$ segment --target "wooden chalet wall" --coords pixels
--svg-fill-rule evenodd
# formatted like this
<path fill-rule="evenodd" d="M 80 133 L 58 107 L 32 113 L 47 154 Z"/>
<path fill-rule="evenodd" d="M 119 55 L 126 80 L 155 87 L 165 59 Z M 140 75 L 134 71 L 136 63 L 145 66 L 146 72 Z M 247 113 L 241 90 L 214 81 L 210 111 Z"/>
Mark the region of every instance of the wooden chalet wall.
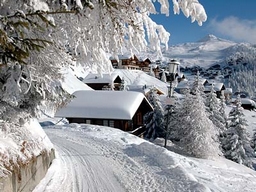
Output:
<path fill-rule="evenodd" d="M 132 131 L 141 126 L 143 126 L 143 117 L 147 112 L 152 111 L 152 109 L 146 101 L 147 100 L 143 100 L 141 104 L 134 115 L 132 119 L 133 120 L 128 120 L 110 119 L 102 119 L 90 118 L 92 119 L 84 118 L 73 118 L 67 117 L 69 123 L 73 123 L 88 124 L 98 125 L 107 126 L 120 129 L 124 131 Z"/>

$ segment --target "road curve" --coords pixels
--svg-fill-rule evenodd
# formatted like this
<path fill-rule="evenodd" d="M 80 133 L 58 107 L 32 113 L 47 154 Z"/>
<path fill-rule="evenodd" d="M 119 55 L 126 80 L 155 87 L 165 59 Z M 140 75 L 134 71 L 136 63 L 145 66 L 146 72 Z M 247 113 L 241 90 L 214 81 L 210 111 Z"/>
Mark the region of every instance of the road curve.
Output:
<path fill-rule="evenodd" d="M 197 191 L 205 191 L 205 187 L 193 179 L 191 180 L 181 166 L 166 154 L 164 148 L 157 147 L 147 142 L 142 142 L 138 144 L 127 144 L 126 137 L 133 137 L 126 133 L 117 139 L 102 138 L 94 136 L 95 132 L 91 132 L 87 130 L 72 130 L 69 128 L 64 129 L 60 127 L 59 129 L 48 128 L 44 130 L 54 145 L 57 153 L 57 158 L 55 159 L 46 176 L 40 183 L 33 192 L 55 192 L 57 191 L 66 192 L 148 192 L 177 191 L 181 192 L 189 191 L 191 187 Z"/>

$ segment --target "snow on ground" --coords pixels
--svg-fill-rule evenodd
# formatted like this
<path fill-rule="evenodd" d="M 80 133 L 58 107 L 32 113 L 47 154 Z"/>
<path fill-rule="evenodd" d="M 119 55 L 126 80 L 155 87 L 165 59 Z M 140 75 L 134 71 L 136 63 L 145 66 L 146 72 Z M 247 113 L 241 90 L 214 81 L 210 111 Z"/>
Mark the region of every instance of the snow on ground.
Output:
<path fill-rule="evenodd" d="M 245 110 L 244 111 L 245 119 L 247 120 L 248 128 L 248 132 L 252 138 L 253 135 L 253 131 L 254 133 L 256 130 L 256 113 L 255 111 Z"/>
<path fill-rule="evenodd" d="M 208 192 L 212 191 L 217 192 L 222 192 L 226 191 L 231 192 L 251 192 L 255 190 L 256 180 L 256 172 L 246 167 L 220 157 L 214 160 L 207 160 L 188 157 L 168 150 L 160 146 L 151 143 L 130 134 L 117 129 L 99 126 L 74 124 L 62 125 L 45 127 L 45 131 L 53 143 L 57 152 L 57 156 L 45 177 L 33 192 L 50 192 L 61 191 L 65 192 L 74 191 L 90 191 L 119 192 L 126 191 L 133 192 L 143 191 L 147 192 L 156 191 L 162 192 L 163 191 L 188 192 L 186 191 Z M 168 148 L 171 149 L 170 142 Z"/>
<path fill-rule="evenodd" d="M 0 130 L 0 178 L 10 174 L 10 171 L 16 167 L 24 165 L 34 157 L 39 155 L 42 151 L 50 152 L 53 147 L 51 142 L 36 119 L 30 119 L 25 125 L 20 127 L 18 130 L 16 126 L 11 126 L 7 127 L 7 125 L 2 125 L 3 130 Z M 8 167 L 8 170 L 5 168 Z M 1 189 L 1 182 L 0 187 Z"/>

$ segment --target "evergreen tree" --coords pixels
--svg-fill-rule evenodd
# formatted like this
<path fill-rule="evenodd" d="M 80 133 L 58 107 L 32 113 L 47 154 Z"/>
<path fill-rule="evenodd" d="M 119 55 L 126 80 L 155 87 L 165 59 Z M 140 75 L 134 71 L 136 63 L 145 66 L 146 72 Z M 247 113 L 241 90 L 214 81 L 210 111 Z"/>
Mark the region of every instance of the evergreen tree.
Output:
<path fill-rule="evenodd" d="M 197 75 L 195 76 L 194 81 L 191 88 L 191 93 L 195 95 L 197 93 L 198 93 L 203 96 L 204 96 L 204 86 L 201 79 L 200 80 L 200 75 L 199 71 L 197 71 Z"/>
<path fill-rule="evenodd" d="M 215 157 L 221 154 L 217 137 L 217 132 L 212 121 L 208 118 L 202 96 L 196 91 L 195 95 L 187 93 L 186 96 L 178 113 L 180 125 L 179 130 L 180 128 L 181 140 L 181 144 L 184 148 L 186 152 L 196 157 L 202 158 L 206 158 Z"/>
<path fill-rule="evenodd" d="M 167 82 L 166 75 L 165 71 L 163 69 L 162 73 L 161 80 L 162 81 L 166 83 Z"/>
<path fill-rule="evenodd" d="M 216 128 L 219 134 L 217 135 L 222 136 L 226 128 L 225 127 L 226 122 L 224 118 L 222 113 L 221 112 L 221 104 L 218 98 L 217 99 L 217 94 L 216 94 L 214 89 L 214 85 L 211 86 L 211 91 L 206 96 L 206 100 L 205 104 L 207 109 L 207 111 L 209 114 L 209 119 L 212 121 Z"/>
<path fill-rule="evenodd" d="M 146 139 L 153 140 L 158 137 L 163 137 L 164 135 L 164 111 L 161 103 L 159 97 L 155 88 L 152 88 L 149 93 L 148 99 L 154 109 L 152 112 L 147 113 L 144 117 L 144 122 L 146 125 L 146 130 L 145 135 L 144 135 Z"/>
<path fill-rule="evenodd" d="M 240 96 L 238 95 L 237 99 L 236 100 L 235 105 L 231 111 L 230 110 L 229 117 L 230 123 L 229 123 L 227 131 L 225 133 L 225 137 L 223 140 L 222 146 L 224 150 L 224 153 L 225 157 L 240 164 L 243 164 L 251 168 L 252 168 L 252 164 L 251 159 L 254 155 L 253 149 L 251 148 L 249 140 L 249 135 L 246 130 L 247 124 L 246 120 L 244 117 L 243 110 L 244 110 L 241 106 Z"/>
<path fill-rule="evenodd" d="M 180 129 L 179 124 L 180 126 L 179 117 L 179 113 L 176 112 L 179 110 L 179 103 L 177 102 L 176 101 L 174 106 L 170 106 L 168 105 L 166 106 L 164 119 L 165 123 L 165 133 L 168 140 L 175 141 L 180 141 Z"/>
<path fill-rule="evenodd" d="M 124 78 L 122 78 L 120 86 L 120 90 L 119 88 L 120 91 L 126 90 L 126 88 Z"/>
<path fill-rule="evenodd" d="M 252 147 L 254 151 L 254 155 L 256 155 L 256 129 L 254 129 L 253 136 L 251 140 L 251 147 Z"/>
<path fill-rule="evenodd" d="M 225 123 L 224 126 L 225 124 L 225 128 L 227 128 L 227 122 L 228 124 L 227 120 L 226 107 L 226 100 L 224 95 L 224 91 L 221 92 L 220 101 L 220 109 L 219 109 L 221 116 L 222 116 Z"/>

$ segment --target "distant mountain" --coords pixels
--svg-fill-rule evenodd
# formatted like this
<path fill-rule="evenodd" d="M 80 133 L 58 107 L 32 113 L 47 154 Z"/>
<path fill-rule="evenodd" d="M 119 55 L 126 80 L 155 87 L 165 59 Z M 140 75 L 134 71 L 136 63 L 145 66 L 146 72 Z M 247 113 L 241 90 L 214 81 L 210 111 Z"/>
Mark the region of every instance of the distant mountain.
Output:
<path fill-rule="evenodd" d="M 211 34 L 210 34 L 206 35 L 206 36 L 199 40 L 198 41 L 198 42 L 202 42 L 217 41 L 227 41 L 229 40 L 222 39 L 215 36 Z"/>
<path fill-rule="evenodd" d="M 224 58 L 228 57 L 227 56 L 224 50 L 235 45 L 237 43 L 226 40 L 215 37 L 217 36 L 211 35 L 206 35 L 208 36 L 204 37 L 198 41 L 197 42 L 180 44 L 173 46 L 169 47 L 169 49 L 163 53 L 164 56 L 167 61 L 171 58 L 175 58 L 181 61 L 181 66 L 186 67 L 191 67 L 197 65 L 206 68 L 212 65 L 221 62 Z"/>
<path fill-rule="evenodd" d="M 219 38 L 213 35 L 207 35 L 201 39 L 196 42 L 180 44 L 172 46 L 171 45 L 167 51 L 163 51 L 163 61 L 166 62 L 173 58 L 180 60 L 181 66 L 186 67 L 201 66 L 199 67 L 207 68 L 213 65 L 218 64 L 227 64 L 228 60 L 233 57 L 237 57 L 237 55 L 243 55 L 243 57 L 247 57 L 244 55 L 252 56 L 256 57 L 256 50 L 255 46 L 247 43 L 237 43 L 227 40 Z"/>

